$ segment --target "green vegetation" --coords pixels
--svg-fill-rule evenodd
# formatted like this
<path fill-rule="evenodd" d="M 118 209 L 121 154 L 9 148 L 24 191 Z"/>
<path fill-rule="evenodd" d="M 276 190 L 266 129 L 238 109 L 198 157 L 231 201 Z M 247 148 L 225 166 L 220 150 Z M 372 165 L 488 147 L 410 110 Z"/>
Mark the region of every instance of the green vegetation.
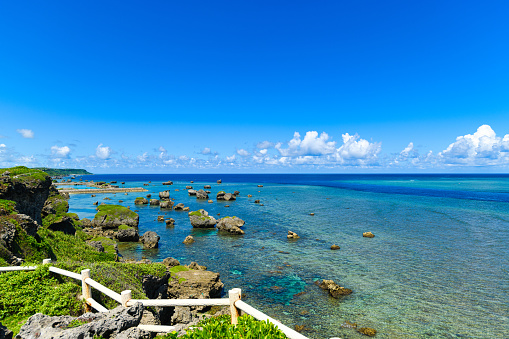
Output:
<path fill-rule="evenodd" d="M 97 214 L 95 215 L 94 220 L 98 220 L 106 216 L 106 222 L 110 222 L 113 219 L 125 219 L 130 218 L 135 219 L 137 216 L 137 214 L 126 207 L 119 205 L 99 205 Z"/>
<path fill-rule="evenodd" d="M 93 174 L 83 169 L 59 169 L 47 168 L 44 167 L 40 168 L 33 168 L 42 171 L 53 177 L 54 176 L 60 176 L 79 175 L 89 175 Z"/>
<path fill-rule="evenodd" d="M 82 301 L 78 301 L 77 294 L 82 290 L 78 284 L 64 281 L 54 277 L 48 270 L 48 265 L 40 265 L 35 271 L 19 272 L 9 272 L 0 274 L 0 284 L 1 288 L 0 299 L 0 318 L 3 323 L 8 325 L 10 329 L 17 333 L 23 322 L 30 316 L 39 312 L 52 316 L 63 315 L 69 315 L 76 316 L 80 314 L 82 309 Z"/>
<path fill-rule="evenodd" d="M 137 197 L 134 202 L 134 204 L 146 204 L 147 202 L 145 198 L 141 197 Z"/>
<path fill-rule="evenodd" d="M 109 238 L 98 236 L 96 236 L 92 238 L 91 241 L 100 241 L 102 244 L 106 253 L 115 254 L 116 254 L 115 246 L 116 242 L 113 240 Z"/>
<path fill-rule="evenodd" d="M 229 315 L 222 315 L 222 316 L 205 319 L 200 322 L 194 330 L 188 330 L 186 334 L 178 338 L 189 339 L 199 339 L 212 338 L 235 339 L 287 339 L 286 335 L 278 329 L 272 324 L 267 321 L 258 321 L 251 316 L 245 315 L 239 317 L 237 326 L 231 324 L 231 319 Z M 177 339 L 177 331 L 161 336 L 155 337 L 159 339 Z"/>
<path fill-rule="evenodd" d="M 192 216 L 202 216 L 201 212 L 199 211 L 194 211 L 192 212 L 191 212 L 187 215 Z"/>
<path fill-rule="evenodd" d="M 9 215 L 17 213 L 16 208 L 15 210 L 16 204 L 14 201 L 0 199 L 0 215 Z"/>
<path fill-rule="evenodd" d="M 27 183 L 42 181 L 46 180 L 48 178 L 48 174 L 36 169 L 31 169 L 24 166 L 16 166 L 18 167 L 6 168 L 0 169 L 0 174 L 4 173 L 5 171 L 9 171 L 11 179 L 16 179 L 22 182 Z"/>
<path fill-rule="evenodd" d="M 123 224 L 119 226 L 118 229 L 119 230 L 124 230 L 130 229 L 134 228 L 127 225 Z"/>

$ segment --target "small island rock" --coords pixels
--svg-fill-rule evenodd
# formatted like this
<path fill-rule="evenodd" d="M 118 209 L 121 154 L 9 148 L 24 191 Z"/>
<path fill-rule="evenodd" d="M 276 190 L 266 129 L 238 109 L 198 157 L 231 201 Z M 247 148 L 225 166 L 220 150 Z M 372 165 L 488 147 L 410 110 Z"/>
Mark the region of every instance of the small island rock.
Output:
<path fill-rule="evenodd" d="M 195 242 L 194 238 L 190 235 L 188 236 L 187 236 L 183 242 L 185 244 L 190 244 Z"/>
<path fill-rule="evenodd" d="M 160 240 L 160 236 L 158 236 L 156 232 L 151 231 L 147 231 L 140 239 L 140 240 L 143 244 L 144 248 L 150 249 L 157 248 L 158 248 L 158 241 Z"/>
<path fill-rule="evenodd" d="M 372 232 L 364 232 L 363 235 L 363 237 L 372 238 L 376 237 L 375 236 Z"/>

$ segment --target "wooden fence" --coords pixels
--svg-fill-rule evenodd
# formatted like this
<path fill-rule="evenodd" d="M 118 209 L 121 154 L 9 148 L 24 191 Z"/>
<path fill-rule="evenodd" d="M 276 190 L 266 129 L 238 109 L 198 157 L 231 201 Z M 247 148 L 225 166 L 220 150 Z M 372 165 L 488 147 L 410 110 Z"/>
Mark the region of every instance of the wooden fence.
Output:
<path fill-rule="evenodd" d="M 231 320 L 232 324 L 237 324 L 240 311 L 244 312 L 259 320 L 263 321 L 267 320 L 273 324 L 283 332 L 289 339 L 308 339 L 307 337 L 286 326 L 274 319 L 254 308 L 241 300 L 241 289 L 237 288 L 229 290 L 228 298 L 204 299 L 132 299 L 131 291 L 127 290 L 123 291 L 119 294 L 92 279 L 90 269 L 85 269 L 79 274 L 58 268 L 53 266 L 49 266 L 49 271 L 58 274 L 63 275 L 81 281 L 83 298 L 86 302 L 87 311 L 91 311 L 92 308 L 100 312 L 107 312 L 108 310 L 92 298 L 91 288 L 92 287 L 106 295 L 125 307 L 129 307 L 139 302 L 146 306 L 170 307 L 171 306 L 230 306 Z M 152 332 L 171 332 L 175 330 L 175 326 L 151 325 L 138 325 L 139 328 Z M 34 271 L 38 266 L 11 266 L 9 267 L 0 267 L 0 272 L 17 271 Z M 45 259 L 42 264 L 51 264 L 51 259 Z"/>

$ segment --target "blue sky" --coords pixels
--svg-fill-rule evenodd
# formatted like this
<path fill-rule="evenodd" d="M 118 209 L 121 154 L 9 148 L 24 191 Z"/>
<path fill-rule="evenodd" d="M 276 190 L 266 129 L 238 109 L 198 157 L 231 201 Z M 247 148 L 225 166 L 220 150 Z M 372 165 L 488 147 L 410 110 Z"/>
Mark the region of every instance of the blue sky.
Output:
<path fill-rule="evenodd" d="M 507 172 L 509 161 L 509 2 L 503 1 L 474 2 L 470 1 L 212 1 L 33 2 L 0 2 L 0 167 L 16 165 L 85 168 L 95 173 L 188 172 L 493 172 Z"/>

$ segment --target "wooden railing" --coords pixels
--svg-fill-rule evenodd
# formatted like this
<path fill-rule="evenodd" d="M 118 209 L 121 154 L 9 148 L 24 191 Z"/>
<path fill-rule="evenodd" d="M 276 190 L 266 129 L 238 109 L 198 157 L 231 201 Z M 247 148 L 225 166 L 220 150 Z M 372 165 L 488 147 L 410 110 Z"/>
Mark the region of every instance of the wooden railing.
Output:
<path fill-rule="evenodd" d="M 92 287 L 106 295 L 125 307 L 129 307 L 138 302 L 146 306 L 170 307 L 181 306 L 230 306 L 231 320 L 232 324 L 237 324 L 240 311 L 249 314 L 258 320 L 265 321 L 267 320 L 278 328 L 290 339 L 308 339 L 307 337 L 288 327 L 256 309 L 241 300 L 241 289 L 237 288 L 229 290 L 228 298 L 202 299 L 132 299 L 131 289 L 123 291 L 119 294 L 92 279 L 90 269 L 85 269 L 79 274 L 58 268 L 53 266 L 49 266 L 49 271 L 58 274 L 63 275 L 81 281 L 82 287 L 82 296 L 86 303 L 87 312 L 92 308 L 100 312 L 106 312 L 109 310 L 93 299 L 91 291 Z M 138 325 L 139 328 L 152 332 L 170 332 L 175 330 L 175 326 L 151 325 Z M 9 267 L 0 267 L 0 272 L 17 271 L 34 271 L 38 266 L 11 266 Z M 51 264 L 51 259 L 45 259 L 42 264 Z"/>

